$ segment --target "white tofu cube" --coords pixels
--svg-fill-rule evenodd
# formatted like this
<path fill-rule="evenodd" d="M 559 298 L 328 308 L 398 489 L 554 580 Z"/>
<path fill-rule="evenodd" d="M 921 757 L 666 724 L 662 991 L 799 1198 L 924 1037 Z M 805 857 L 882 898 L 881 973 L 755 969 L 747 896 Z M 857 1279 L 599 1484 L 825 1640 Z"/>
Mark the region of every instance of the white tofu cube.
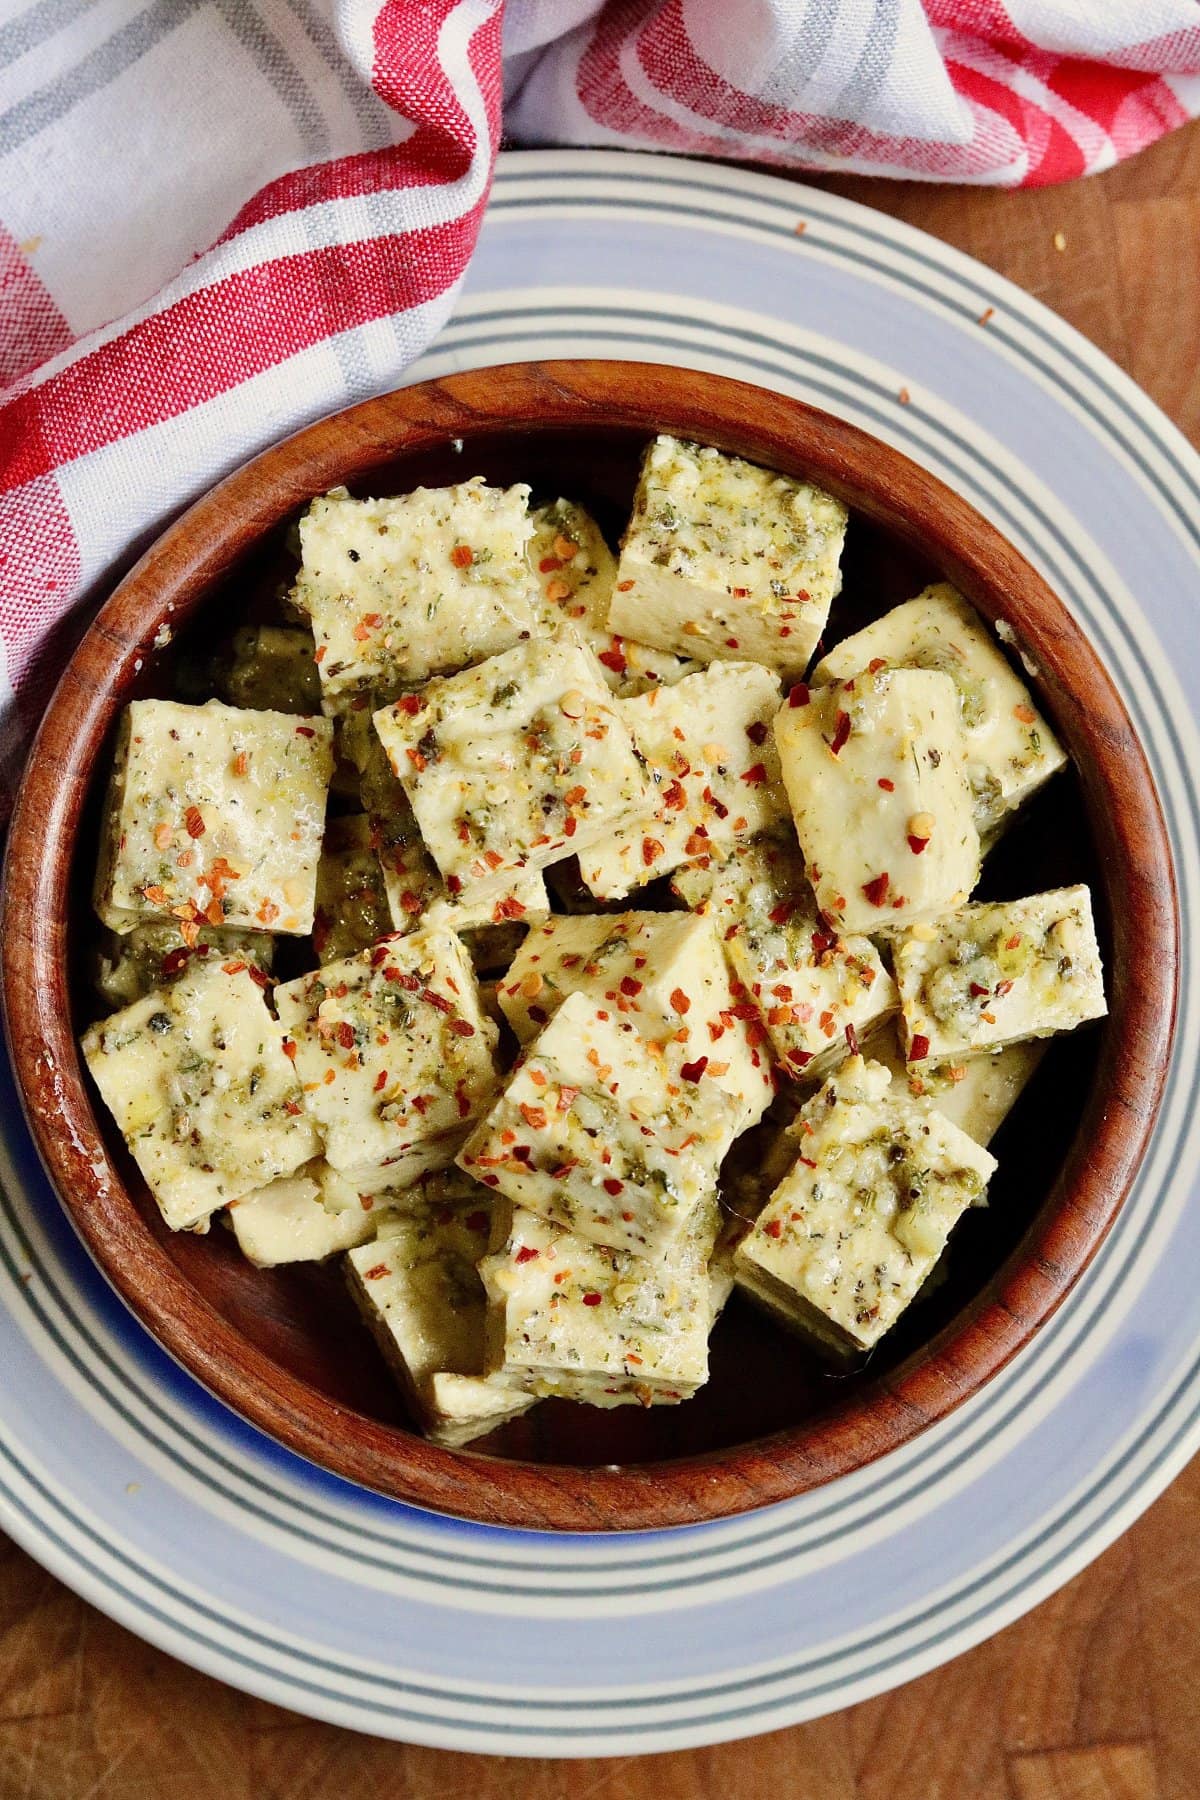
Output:
<path fill-rule="evenodd" d="M 418 489 L 401 497 L 355 500 L 342 488 L 312 501 L 300 523 L 302 562 L 292 599 L 311 618 L 321 681 L 327 701 L 366 688 L 412 685 L 489 656 L 532 634 L 536 626 L 535 587 L 524 552 L 530 532 L 526 486 L 495 489 L 476 479 L 445 489 Z"/>
<path fill-rule="evenodd" d="M 654 785 L 652 809 L 579 853 L 581 875 L 592 892 L 604 900 L 624 897 L 635 887 L 676 868 L 690 857 L 718 852 L 787 818 L 788 805 L 770 726 L 779 705 L 778 683 L 771 673 L 757 664 L 728 662 L 709 667 L 674 684 L 622 703 L 623 715 Z"/>
<path fill-rule="evenodd" d="M 741 1017 L 730 988 L 729 974 L 715 929 L 708 919 L 672 913 L 631 913 L 620 915 L 555 916 L 530 932 L 498 989 L 499 1003 L 521 1043 L 534 1039 L 570 992 L 585 994 L 660 1047 L 666 1068 L 674 1070 L 702 1055 L 708 1058 L 705 1074 L 740 1102 L 739 1131 L 755 1123 L 770 1102 L 774 1090 L 770 1056 L 763 1051 L 764 1034 L 754 1021 Z"/>
<path fill-rule="evenodd" d="M 866 936 L 837 936 L 820 918 L 796 847 L 767 838 L 732 862 L 727 880 L 716 869 L 705 911 L 714 922 L 733 976 L 733 1002 L 738 1014 L 758 1013 L 784 1070 L 797 1079 L 819 1079 L 846 1056 L 857 1051 L 860 1037 L 898 1006 L 897 990 L 874 945 Z"/>
<path fill-rule="evenodd" d="M 799 683 L 775 720 L 775 735 L 799 841 L 821 912 L 838 932 L 873 933 L 944 913 L 962 905 L 978 879 L 980 850 L 960 728 L 957 690 L 948 675 L 923 669 L 866 671 L 846 683 L 810 689 Z"/>
<path fill-rule="evenodd" d="M 543 878 L 536 871 L 516 876 L 502 894 L 481 899 L 451 894 L 428 853 L 402 783 L 398 780 L 368 712 L 350 714 L 356 722 L 348 743 L 360 771 L 361 798 L 372 828 L 372 842 L 381 866 L 392 929 L 401 932 L 440 927 L 461 933 L 508 922 L 533 922 L 548 916 L 549 904 Z"/>
<path fill-rule="evenodd" d="M 245 966 L 230 974 L 219 964 L 192 965 L 177 980 L 90 1028 L 82 1038 L 83 1055 L 94 1081 L 171 1229 L 202 1227 L 214 1210 L 297 1169 L 317 1155 L 321 1143 L 301 1104 L 300 1084 L 285 1052 L 283 1030 L 270 1013 L 263 992 Z"/>
<path fill-rule="evenodd" d="M 937 670 L 951 677 L 958 692 L 961 723 L 977 828 L 981 836 L 993 832 L 1000 822 L 1068 761 L 1066 753 L 979 615 L 956 589 L 944 583 L 928 587 L 920 596 L 897 607 L 836 646 L 815 669 L 814 682 L 844 681 L 881 660 L 889 666 Z"/>
<path fill-rule="evenodd" d="M 102 922 L 121 932 L 149 919 L 177 918 L 188 935 L 205 924 L 304 936 L 312 930 L 317 871 L 332 762 L 330 721 L 228 707 L 215 700 L 199 707 L 151 699 L 130 703 L 121 724 L 95 886 L 95 905 Z"/>
<path fill-rule="evenodd" d="M 720 1216 L 714 1198 L 702 1207 L 670 1257 L 659 1263 L 600 1246 L 556 1227 L 521 1207 L 514 1212 L 511 1231 L 504 1249 L 479 1264 L 490 1304 L 487 1327 L 487 1366 L 540 1397 L 559 1397 L 600 1406 L 676 1403 L 692 1396 L 708 1377 L 708 1336 L 715 1316 L 708 1264 Z"/>
<path fill-rule="evenodd" d="M 313 936 L 314 947 L 321 962 L 338 961 L 371 945 L 394 930 L 381 862 L 373 847 L 374 831 L 365 814 L 336 817 L 329 821 L 318 871 Z"/>
<path fill-rule="evenodd" d="M 292 626 L 260 625 L 240 627 L 233 637 L 226 662 L 218 676 L 220 698 L 235 707 L 313 716 L 321 711 L 321 684 L 314 656 L 315 644 L 310 630 Z"/>
<path fill-rule="evenodd" d="M 302 1087 L 304 1105 L 324 1137 L 326 1161 L 349 1181 L 402 1187 L 430 1169 L 448 1166 L 471 1123 L 490 1101 L 495 1082 L 496 1027 L 481 1014 L 475 977 L 460 941 L 449 931 L 429 931 L 387 940 L 354 957 L 332 963 L 275 990 L 276 1005 Z"/>
<path fill-rule="evenodd" d="M 504 1222 L 497 1224 L 493 1202 L 476 1184 L 453 1172 L 429 1179 L 406 1197 L 405 1209 L 387 1214 L 374 1241 L 350 1252 L 345 1264 L 351 1291 L 426 1434 L 443 1445 L 458 1447 L 528 1410 L 536 1397 L 484 1374 L 486 1296 L 476 1265 L 479 1259 L 504 1240 Z"/>
<path fill-rule="evenodd" d="M 543 620 L 552 630 L 566 622 L 596 655 L 611 689 L 624 698 L 660 685 L 668 685 L 701 666 L 698 662 L 610 632 L 607 623 L 617 564 L 594 518 L 579 504 L 560 499 L 532 513 L 534 531 L 528 546 L 529 561 L 538 579 Z"/>
<path fill-rule="evenodd" d="M 594 657 L 567 632 L 518 647 L 458 675 L 429 683 L 424 689 L 375 714 L 376 729 L 408 795 L 426 846 L 455 898 L 495 901 L 512 890 L 514 880 L 591 846 L 652 809 L 649 786 L 622 715 L 604 683 Z"/>
<path fill-rule="evenodd" d="M 939 1259 L 952 1228 L 966 1208 L 979 1201 L 997 1164 L 987 1151 L 930 1106 L 911 1097 L 882 1066 L 855 1057 L 846 1062 L 802 1110 L 797 1121 L 799 1156 L 734 1254 L 736 1282 L 788 1324 L 838 1354 L 870 1349 L 895 1323 Z"/>
<path fill-rule="evenodd" d="M 906 1056 L 911 1063 L 951 1061 L 992 1051 L 1025 1039 L 1047 1037 L 1107 1014 L 1102 971 L 1088 887 L 1080 885 L 1015 901 L 972 904 L 925 930 L 915 926 L 898 945 L 895 962 Z"/>
<path fill-rule="evenodd" d="M 802 674 L 816 646 L 841 583 L 840 558 L 848 516 L 842 503 L 819 489 L 714 450 L 663 436 L 648 447 L 624 540 L 608 622 L 611 631 L 702 661 L 732 658 L 760 662 L 789 678 Z"/>
<path fill-rule="evenodd" d="M 986 1148 L 1016 1102 L 1044 1056 L 1046 1041 L 1023 1041 L 992 1052 L 972 1056 L 959 1062 L 907 1064 L 895 1022 L 890 1022 L 864 1045 L 864 1055 L 885 1065 L 915 1098 L 925 1098 L 945 1117 Z"/>
<path fill-rule="evenodd" d="M 164 920 L 138 925 L 124 934 L 106 932 L 94 958 L 95 985 L 98 996 L 114 1009 L 127 1005 L 178 978 L 189 966 L 207 962 L 244 965 L 264 976 L 273 967 L 274 939 L 264 932 L 224 930 L 205 925 L 187 934 L 196 941 L 189 943 L 183 935 L 182 921 Z"/>
<path fill-rule="evenodd" d="M 247 1260 L 262 1268 L 302 1262 L 321 1262 L 367 1241 L 375 1232 L 379 1217 L 360 1208 L 336 1214 L 324 1208 L 320 1183 L 311 1168 L 274 1182 L 230 1203 L 224 1214 Z"/>
<path fill-rule="evenodd" d="M 582 994 L 570 994 L 513 1071 L 501 1095 L 460 1152 L 459 1167 L 515 1202 L 581 1237 L 644 1257 L 663 1256 L 682 1236 L 699 1207 L 715 1193 L 717 1171 L 738 1127 L 739 1104 L 706 1074 L 707 1057 L 681 1067 L 677 1078 L 632 1027 Z"/>

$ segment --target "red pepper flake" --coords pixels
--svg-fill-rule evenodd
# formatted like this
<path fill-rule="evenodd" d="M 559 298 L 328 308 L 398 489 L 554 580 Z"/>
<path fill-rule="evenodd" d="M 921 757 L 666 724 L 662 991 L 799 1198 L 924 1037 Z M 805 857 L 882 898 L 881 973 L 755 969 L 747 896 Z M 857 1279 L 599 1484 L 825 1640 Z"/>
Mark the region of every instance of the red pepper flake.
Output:
<path fill-rule="evenodd" d="M 475 1035 L 475 1027 L 465 1019 L 457 1018 L 450 1021 L 450 1030 L 455 1034 L 465 1038 Z"/>
<path fill-rule="evenodd" d="M 626 592 L 632 590 L 635 584 L 633 580 L 626 580 L 617 584 L 617 592 Z"/>
<path fill-rule="evenodd" d="M 735 638 L 730 637 L 725 640 L 725 646 L 735 650 L 739 648 L 739 641 Z M 735 594 L 739 592 L 739 590 L 735 590 Z"/>
<path fill-rule="evenodd" d="M 374 1092 L 381 1092 L 387 1086 L 388 1078 L 388 1074 L 386 1069 L 380 1071 L 375 1080 L 374 1087 Z"/>
<path fill-rule="evenodd" d="M 988 305 L 978 318 L 977 323 L 981 325 L 987 325 L 995 315 L 995 310 L 994 306 Z"/>
<path fill-rule="evenodd" d="M 848 1022 L 844 1029 L 845 1038 L 851 1054 L 856 1056 L 860 1054 L 860 1046 L 855 1026 L 852 1022 Z"/>
<path fill-rule="evenodd" d="M 804 1051 L 794 1047 L 787 1052 L 787 1060 L 793 1063 L 799 1068 L 805 1067 L 813 1058 L 813 1053 Z"/>
<path fill-rule="evenodd" d="M 851 722 L 849 714 L 843 711 L 839 711 L 836 717 L 834 734 L 829 746 L 833 755 L 838 755 L 850 736 L 851 728 Z"/>
<path fill-rule="evenodd" d="M 619 675 L 625 675 L 628 666 L 626 657 L 621 647 L 619 639 L 614 639 L 613 647 L 599 654 L 598 660 L 611 671 Z"/>
<path fill-rule="evenodd" d="M 811 1170 L 817 1169 L 818 1165 L 816 1161 L 803 1155 L 799 1155 L 798 1160 Z"/>
<path fill-rule="evenodd" d="M 454 874 L 451 874 L 446 877 L 446 884 L 448 889 L 451 894 L 457 895 L 461 893 L 463 885 L 461 878 Z"/>
<path fill-rule="evenodd" d="M 815 931 L 812 935 L 812 949 L 814 958 L 819 962 L 823 957 L 835 947 L 837 940 L 835 935 Z"/>
<path fill-rule="evenodd" d="M 222 968 L 223 972 L 229 975 L 235 975 L 244 971 L 247 966 L 245 962 L 240 960 L 223 963 Z"/>
<path fill-rule="evenodd" d="M 582 1302 L 585 1306 L 594 1307 L 602 1304 L 602 1295 L 594 1290 L 583 1293 L 581 1297 Z"/>
<path fill-rule="evenodd" d="M 796 898 L 789 898 L 771 909 L 767 916 L 771 923 L 781 926 L 788 922 L 799 903 Z"/>
<path fill-rule="evenodd" d="M 522 1116 L 530 1129 L 538 1130 L 546 1128 L 547 1123 L 547 1114 L 543 1108 L 533 1106 L 525 1102 L 520 1102 L 519 1107 Z"/>
<path fill-rule="evenodd" d="M 686 806 L 686 790 L 677 778 L 672 781 L 664 792 L 662 798 L 663 805 L 668 809 L 681 810 Z"/>
<path fill-rule="evenodd" d="M 297 1054 L 297 1047 L 294 1041 L 288 1038 L 284 1038 L 282 1042 L 282 1050 L 284 1055 L 290 1060 L 295 1061 Z"/>
<path fill-rule="evenodd" d="M 396 709 L 411 717 L 421 711 L 425 703 L 417 693 L 402 695 L 396 703 Z"/>
<path fill-rule="evenodd" d="M 443 1013 L 448 1014 L 452 1012 L 452 1004 L 443 996 L 426 987 L 421 990 L 421 998 Z M 412 981 L 419 987 L 419 981 L 413 976 Z"/>
<path fill-rule="evenodd" d="M 761 746 L 766 740 L 768 733 L 768 725 L 763 721 L 759 720 L 752 723 L 746 729 L 746 733 L 750 740 L 757 746 Z"/>
<path fill-rule="evenodd" d="M 635 997 L 643 991 L 644 983 L 631 976 L 624 976 L 621 980 L 619 985 L 621 993 L 629 997 Z"/>
<path fill-rule="evenodd" d="M 503 858 L 499 853 L 494 850 L 488 850 L 483 853 L 483 859 L 489 869 L 493 871 L 502 866 Z"/>
<path fill-rule="evenodd" d="M 186 964 L 190 959 L 192 951 L 189 947 L 181 946 L 170 951 L 164 955 L 161 966 L 161 971 L 164 978 L 174 977 Z"/>
<path fill-rule="evenodd" d="M 514 1260 L 519 1265 L 537 1259 L 539 1252 L 536 1248 L 528 1245 L 522 1245 L 516 1252 Z"/>
<path fill-rule="evenodd" d="M 788 706 L 794 708 L 809 705 L 811 696 L 810 689 L 807 683 L 799 682 L 792 687 L 788 696 Z"/>
<path fill-rule="evenodd" d="M 648 837 L 643 839 L 641 848 L 642 860 L 645 866 L 651 866 L 656 859 L 664 854 L 664 847 L 662 843 L 652 838 Z"/>
<path fill-rule="evenodd" d="M 193 839 L 197 839 L 204 835 L 206 828 L 202 813 L 197 805 L 189 805 L 186 810 L 184 817 L 185 825 L 188 835 Z"/>
<path fill-rule="evenodd" d="M 1005 979 L 997 984 L 995 991 L 997 997 L 1003 997 L 1009 993 L 1014 985 L 1012 980 Z"/>
<path fill-rule="evenodd" d="M 907 837 L 908 846 L 913 855 L 921 855 L 931 840 L 927 838 L 922 838 L 910 833 Z"/>
<path fill-rule="evenodd" d="M 877 783 L 878 787 L 883 790 L 890 793 L 895 791 L 895 785 L 894 781 L 886 777 L 879 777 Z"/>
<path fill-rule="evenodd" d="M 336 1028 L 336 1037 L 341 1048 L 352 1049 L 355 1044 L 355 1035 L 353 1027 L 348 1021 L 340 1021 Z"/>
<path fill-rule="evenodd" d="M 421 751 L 414 747 L 408 747 L 405 754 L 417 771 L 422 773 L 427 767 L 427 759 Z"/>
<path fill-rule="evenodd" d="M 868 672 L 874 674 L 887 667 L 887 659 L 880 657 L 872 658 L 868 665 Z"/>
<path fill-rule="evenodd" d="M 760 762 L 743 772 L 740 779 L 748 785 L 755 786 L 764 784 L 767 779 L 767 772 L 764 765 Z"/>
<path fill-rule="evenodd" d="M 301 725 L 296 727 L 296 734 L 311 739 L 315 737 L 315 729 L 311 727 Z"/>
<path fill-rule="evenodd" d="M 987 986 L 972 981 L 969 985 L 969 993 L 971 997 L 979 998 L 987 996 L 989 991 Z"/>
<path fill-rule="evenodd" d="M 376 1280 L 386 1276 L 389 1272 L 388 1266 L 386 1262 L 382 1262 L 375 1265 L 365 1272 L 364 1280 Z"/>
<path fill-rule="evenodd" d="M 690 1009 L 691 1001 L 683 989 L 677 986 L 671 993 L 669 997 L 672 1008 L 681 1016 L 686 1014 Z"/>
<path fill-rule="evenodd" d="M 298 1116 L 302 1113 L 302 1107 L 297 1103 L 287 1099 L 284 1103 L 285 1110 L 289 1115 Z"/>
<path fill-rule="evenodd" d="M 508 920 L 515 920 L 523 916 L 527 909 L 523 903 L 514 897 L 510 896 L 498 902 L 493 909 L 492 919 L 498 923 Z"/>
<path fill-rule="evenodd" d="M 681 1077 L 688 1082 L 695 1083 L 699 1082 L 708 1066 L 708 1056 L 702 1055 L 693 1062 L 683 1064 L 680 1070 Z"/>
<path fill-rule="evenodd" d="M 549 555 L 540 559 L 538 566 L 539 573 L 548 574 L 557 571 L 562 565 L 561 560 L 553 555 Z"/>
<path fill-rule="evenodd" d="M 766 1235 L 774 1239 L 779 1239 L 782 1235 L 782 1222 L 777 1219 L 772 1219 L 764 1224 L 763 1229 Z"/>
<path fill-rule="evenodd" d="M 925 1034 L 915 1034 L 912 1038 L 908 1054 L 908 1061 L 919 1061 L 924 1060 L 928 1057 L 930 1049 L 930 1040 Z"/>
<path fill-rule="evenodd" d="M 605 1191 L 611 1196 L 615 1197 L 623 1191 L 624 1183 L 621 1179 L 613 1177 L 609 1177 L 604 1179 L 602 1184 Z"/>
<path fill-rule="evenodd" d="M 463 544 L 458 544 L 451 550 L 450 559 L 454 567 L 462 569 L 470 567 L 474 561 L 474 553 L 470 546 Z"/>
<path fill-rule="evenodd" d="M 881 907 L 886 903 L 890 881 L 889 874 L 885 871 L 862 886 L 862 892 L 870 904 L 877 907 Z"/>

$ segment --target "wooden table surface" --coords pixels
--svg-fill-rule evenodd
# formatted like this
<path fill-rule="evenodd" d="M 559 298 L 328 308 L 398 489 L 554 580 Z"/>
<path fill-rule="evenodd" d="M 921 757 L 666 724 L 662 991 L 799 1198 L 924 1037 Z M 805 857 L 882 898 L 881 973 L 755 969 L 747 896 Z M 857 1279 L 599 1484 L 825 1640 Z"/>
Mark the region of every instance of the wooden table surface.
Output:
<path fill-rule="evenodd" d="M 915 1683 L 822 1721 L 730 1746 L 664 1756 L 569 1763 L 479 1758 L 389 1744 L 313 1723 L 230 1690 L 146 1646 L 80 1600 L 0 1538 L 0 1800 L 453 1800 L 832 1800 L 1198 1800 L 1200 1777 L 1200 1458 L 1127 1535 L 1065 1589 L 997 1638 Z M 961 247 L 1042 298 L 1131 373 L 1200 446 L 1200 128 L 1198 123 L 1104 176 L 1065 188 L 1012 193 L 839 179 L 825 185 L 902 217 Z"/>

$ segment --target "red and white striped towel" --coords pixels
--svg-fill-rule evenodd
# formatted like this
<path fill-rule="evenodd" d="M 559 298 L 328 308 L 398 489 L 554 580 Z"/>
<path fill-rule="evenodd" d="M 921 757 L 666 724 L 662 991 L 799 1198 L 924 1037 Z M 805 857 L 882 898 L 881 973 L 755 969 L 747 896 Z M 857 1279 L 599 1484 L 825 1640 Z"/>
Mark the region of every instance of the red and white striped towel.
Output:
<path fill-rule="evenodd" d="M 0 807 L 85 602 L 110 569 L 184 502 L 263 445 L 309 419 L 392 383 L 446 319 L 478 233 L 501 127 L 517 142 L 642 146 L 816 168 L 1010 185 L 1063 180 L 1104 168 L 1200 112 L 1200 2 L 1182 0 L 507 0 L 244 0 L 12 0 L 0 6 Z"/>

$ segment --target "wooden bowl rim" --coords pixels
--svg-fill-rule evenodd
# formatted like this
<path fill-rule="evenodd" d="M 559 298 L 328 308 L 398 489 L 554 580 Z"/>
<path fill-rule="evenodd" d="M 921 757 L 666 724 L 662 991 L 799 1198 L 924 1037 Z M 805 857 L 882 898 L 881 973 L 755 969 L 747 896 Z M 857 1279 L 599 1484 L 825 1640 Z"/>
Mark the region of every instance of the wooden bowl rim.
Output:
<path fill-rule="evenodd" d="M 23 1107 L 46 1170 L 85 1243 L 112 1286 L 163 1346 L 223 1402 L 288 1448 L 339 1475 L 419 1507 L 510 1527 L 584 1531 L 649 1529 L 707 1521 L 796 1496 L 895 1450 L 978 1391 L 1048 1319 L 1091 1260 L 1125 1197 L 1154 1127 L 1174 1030 L 1178 974 L 1179 913 L 1168 837 L 1146 756 L 1108 673 L 1064 606 L 1023 556 L 965 500 L 891 446 L 805 403 L 723 377 L 657 364 L 575 360 L 495 366 L 400 389 L 327 417 L 261 453 L 199 499 L 163 532 L 103 605 L 71 658 L 40 725 L 15 807 L 5 861 L 2 936 L 4 1015 Z M 923 551 L 991 618 L 1004 615 L 1054 691 L 1056 715 L 1079 764 L 1113 917 L 1115 951 L 1109 1023 L 1093 1090 L 1072 1149 L 1031 1233 L 966 1317 L 843 1411 L 756 1441 L 674 1461 L 595 1467 L 508 1461 L 471 1450 L 450 1451 L 334 1403 L 250 1344 L 193 1288 L 142 1222 L 104 1143 L 71 1029 L 66 964 L 68 886 L 76 830 L 95 759 L 161 625 L 182 622 L 249 547 L 315 494 L 461 436 L 608 430 L 690 436 L 815 480 Z"/>

